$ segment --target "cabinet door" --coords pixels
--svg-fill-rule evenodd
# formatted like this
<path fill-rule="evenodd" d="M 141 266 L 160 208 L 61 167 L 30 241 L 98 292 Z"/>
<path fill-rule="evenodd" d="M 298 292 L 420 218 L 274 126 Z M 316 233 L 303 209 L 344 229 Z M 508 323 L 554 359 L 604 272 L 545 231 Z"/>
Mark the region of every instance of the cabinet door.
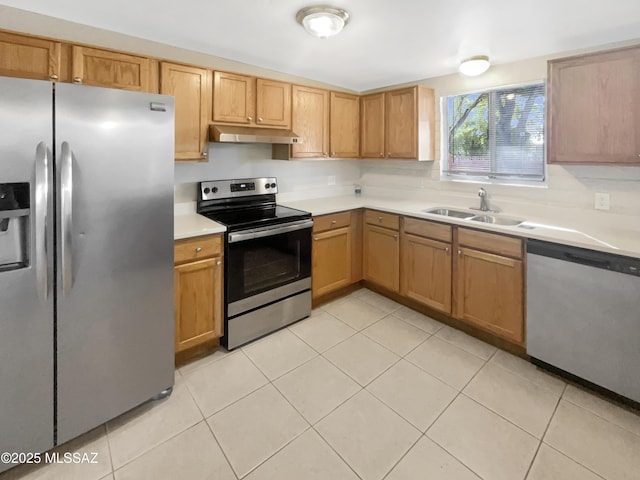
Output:
<path fill-rule="evenodd" d="M 60 73 L 61 51 L 61 44 L 48 40 L 0 32 L 0 76 L 4 76 L 45 80 L 58 80 Z"/>
<path fill-rule="evenodd" d="M 625 49 L 558 60 L 549 63 L 548 114 L 548 123 L 549 138 L 547 144 L 548 163 L 577 164 L 640 164 L 640 68 L 640 46 Z"/>
<path fill-rule="evenodd" d="M 207 132 L 210 115 L 209 114 L 211 83 L 211 74 L 209 70 L 162 62 L 161 67 L 160 93 L 174 96 L 175 108 L 175 157 L 176 161 L 185 160 L 201 160 L 207 158 Z"/>
<path fill-rule="evenodd" d="M 336 92 L 331 92 L 330 97 L 330 139 L 331 157 L 336 158 L 357 158 L 359 155 L 359 125 L 360 121 L 359 110 L 360 101 L 358 96 Z"/>
<path fill-rule="evenodd" d="M 293 85 L 292 90 L 292 130 L 302 138 L 302 143 L 292 145 L 292 158 L 308 158 L 327 157 L 329 146 L 329 91 Z"/>
<path fill-rule="evenodd" d="M 417 87 L 403 89 L 386 92 L 386 134 L 387 158 L 414 159 L 418 158 L 417 145 L 417 116 L 416 103 Z"/>
<path fill-rule="evenodd" d="M 120 53 L 84 47 L 74 46 L 72 50 L 72 76 L 74 82 L 89 85 L 137 91 L 149 92 L 151 83 L 151 60 L 147 58 Z"/>
<path fill-rule="evenodd" d="M 256 84 L 256 93 L 257 97 L 256 104 L 256 124 L 259 125 L 289 128 L 291 124 L 291 84 L 263 79 L 257 79 Z"/>
<path fill-rule="evenodd" d="M 380 93 L 361 97 L 361 117 L 360 130 L 361 134 L 360 149 L 360 156 L 364 158 L 385 158 L 385 93 Z"/>
<path fill-rule="evenodd" d="M 368 224 L 364 225 L 364 248 L 363 271 L 364 279 L 394 292 L 399 292 L 399 243 L 397 231 Z"/>
<path fill-rule="evenodd" d="M 451 313 L 451 277 L 452 271 L 451 248 L 450 244 L 404 233 L 402 237 L 401 270 L 401 294 L 437 310 L 447 313 Z"/>
<path fill-rule="evenodd" d="M 222 72 L 214 72 L 213 109 L 213 121 L 243 124 L 249 124 L 254 123 L 255 111 L 255 77 L 245 76 Z"/>
<path fill-rule="evenodd" d="M 174 267 L 174 297 L 175 319 L 175 350 L 178 352 L 222 336 L 222 262 L 220 257 L 183 264 Z"/>
<path fill-rule="evenodd" d="M 504 338 L 520 343 L 524 341 L 524 293 L 523 265 L 522 261 L 465 248 L 459 248 L 456 261 L 455 305 L 455 317 L 464 320 Z"/>
<path fill-rule="evenodd" d="M 312 266 L 312 293 L 315 298 L 351 284 L 351 234 L 349 226 L 336 229 L 313 235 Z"/>

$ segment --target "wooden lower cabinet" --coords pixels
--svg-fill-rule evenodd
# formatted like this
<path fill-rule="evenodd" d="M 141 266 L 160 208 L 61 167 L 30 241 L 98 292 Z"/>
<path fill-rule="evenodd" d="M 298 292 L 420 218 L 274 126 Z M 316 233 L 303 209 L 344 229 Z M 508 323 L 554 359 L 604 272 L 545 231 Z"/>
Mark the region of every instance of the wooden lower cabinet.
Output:
<path fill-rule="evenodd" d="M 202 241 L 191 239 L 176 242 L 175 252 L 174 283 L 175 339 L 175 349 L 177 353 L 223 336 L 223 302 L 222 298 L 223 278 L 222 257 L 219 236 L 215 237 L 203 237 Z M 195 257 L 201 253 L 208 254 L 217 245 L 218 249 L 213 257 L 187 261 L 186 263 L 179 263 L 187 258 L 187 252 L 193 250 Z"/>
<path fill-rule="evenodd" d="M 455 297 L 454 317 L 463 320 L 497 335 L 520 344 L 524 343 L 524 281 L 523 260 L 515 259 L 460 246 L 456 254 Z"/>
<path fill-rule="evenodd" d="M 344 227 L 315 234 L 313 236 L 312 267 L 312 296 L 315 298 L 347 286 L 351 283 L 351 234 L 350 227 Z"/>
<path fill-rule="evenodd" d="M 401 264 L 400 293 L 405 296 L 444 313 L 451 313 L 451 287 L 452 273 L 451 244 L 409 234 L 403 234 L 401 244 Z"/>
<path fill-rule="evenodd" d="M 361 210 L 355 210 L 314 217 L 312 252 L 312 296 L 314 300 L 358 282 L 362 279 L 362 237 Z"/>
<path fill-rule="evenodd" d="M 400 244 L 398 231 L 366 223 L 365 222 L 363 236 L 363 275 L 364 279 L 393 292 L 399 292 L 399 264 Z"/>

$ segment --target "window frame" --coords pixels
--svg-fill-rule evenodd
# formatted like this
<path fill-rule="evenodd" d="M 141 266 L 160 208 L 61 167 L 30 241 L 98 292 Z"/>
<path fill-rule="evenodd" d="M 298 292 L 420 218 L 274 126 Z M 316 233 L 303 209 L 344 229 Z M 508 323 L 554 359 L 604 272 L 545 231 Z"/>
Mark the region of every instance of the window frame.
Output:
<path fill-rule="evenodd" d="M 548 188 L 547 146 L 548 132 L 547 112 L 548 100 L 548 91 L 546 79 L 539 79 L 520 83 L 509 84 L 478 89 L 468 90 L 448 93 L 440 97 L 441 129 L 440 144 L 441 149 L 440 162 L 440 180 L 450 182 L 505 185 L 538 188 Z M 544 88 L 544 122 L 543 175 L 543 179 L 532 179 L 512 177 L 507 179 L 490 175 L 454 174 L 445 171 L 448 164 L 448 139 L 449 135 L 448 128 L 448 98 L 468 94 L 477 94 L 488 93 L 513 88 L 527 87 L 527 86 L 542 84 Z M 490 113 L 496 108 L 489 102 Z M 491 144 L 495 143 L 495 139 L 490 139 Z M 491 162 L 493 163 L 495 159 L 492 154 Z"/>

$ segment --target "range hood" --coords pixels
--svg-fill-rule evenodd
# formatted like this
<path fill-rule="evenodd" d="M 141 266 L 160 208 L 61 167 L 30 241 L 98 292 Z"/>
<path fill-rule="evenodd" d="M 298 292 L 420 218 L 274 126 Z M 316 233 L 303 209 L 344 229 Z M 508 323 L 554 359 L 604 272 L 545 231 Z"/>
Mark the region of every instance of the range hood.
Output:
<path fill-rule="evenodd" d="M 302 138 L 298 136 L 290 130 L 279 129 L 259 128 L 238 126 L 216 125 L 210 125 L 209 134 L 209 140 L 213 142 L 228 143 L 256 143 L 279 144 L 293 144 L 302 143 Z"/>

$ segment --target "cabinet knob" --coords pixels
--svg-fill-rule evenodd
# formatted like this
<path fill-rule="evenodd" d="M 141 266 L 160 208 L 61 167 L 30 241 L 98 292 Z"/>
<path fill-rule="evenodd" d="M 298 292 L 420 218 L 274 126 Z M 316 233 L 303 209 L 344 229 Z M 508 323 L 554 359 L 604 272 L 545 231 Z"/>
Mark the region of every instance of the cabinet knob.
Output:
<path fill-rule="evenodd" d="M 80 77 L 74 77 L 73 82 L 74 83 L 81 84 L 82 82 L 82 78 Z"/>
<path fill-rule="evenodd" d="M 380 221 L 381 223 L 383 219 L 380 215 L 378 218 L 379 223 Z"/>
<path fill-rule="evenodd" d="M 395 235 L 394 233 L 393 238 L 397 240 L 398 239 L 398 235 L 396 233 Z"/>
<path fill-rule="evenodd" d="M 457 253 L 460 257 L 462 255 L 462 251 L 460 250 L 458 250 Z"/>
<path fill-rule="evenodd" d="M 222 261 L 220 260 L 219 259 L 216 263 L 216 265 L 221 265 Z"/>
<path fill-rule="evenodd" d="M 315 237 L 313 238 L 315 242 L 316 241 L 318 240 L 318 237 Z"/>
<path fill-rule="evenodd" d="M 52 74 L 51 76 L 50 74 L 50 79 L 52 80 L 56 80 L 58 79 L 58 75 L 54 74 Z"/>
<path fill-rule="evenodd" d="M 380 152 L 379 156 L 382 157 L 384 157 L 384 153 L 382 152 Z"/>
<path fill-rule="evenodd" d="M 206 152 L 201 152 L 201 156 L 203 157 L 207 157 L 208 156 L 208 152 L 204 151 Z"/>
<path fill-rule="evenodd" d="M 263 118 L 262 117 L 258 117 L 257 121 L 258 123 L 262 123 L 263 122 Z"/>
<path fill-rule="evenodd" d="M 445 252 L 448 253 L 449 251 L 449 247 L 445 247 Z"/>
<path fill-rule="evenodd" d="M 323 157 L 327 157 L 327 153 L 325 152 L 323 152 Z"/>
<path fill-rule="evenodd" d="M 247 119 L 248 121 L 252 121 L 253 119 L 253 117 L 252 116 L 248 116 Z"/>
<path fill-rule="evenodd" d="M 390 156 L 392 154 L 389 152 L 387 152 L 387 156 Z"/>
<path fill-rule="evenodd" d="M 331 156 L 335 157 L 337 155 L 335 154 L 337 153 L 333 152 L 332 151 Z"/>
<path fill-rule="evenodd" d="M 331 223 L 333 225 L 334 225 L 338 222 L 336 220 L 332 220 Z"/>
<path fill-rule="evenodd" d="M 196 247 L 195 250 L 196 253 L 200 253 L 202 251 L 202 247 Z"/>

